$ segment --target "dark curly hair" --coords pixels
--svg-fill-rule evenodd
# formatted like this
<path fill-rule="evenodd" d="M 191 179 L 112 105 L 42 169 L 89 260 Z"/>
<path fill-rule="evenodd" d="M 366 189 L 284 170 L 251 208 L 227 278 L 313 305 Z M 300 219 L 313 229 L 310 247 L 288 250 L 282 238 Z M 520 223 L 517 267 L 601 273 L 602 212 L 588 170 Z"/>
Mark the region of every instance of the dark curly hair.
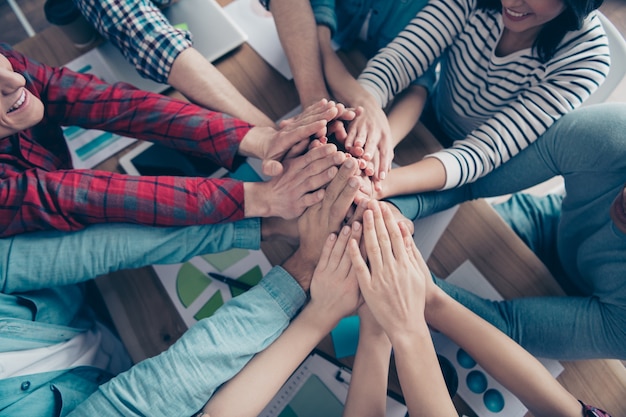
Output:
<path fill-rule="evenodd" d="M 565 5 L 564 11 L 558 16 L 544 25 L 537 37 L 533 46 L 542 62 L 548 62 L 553 56 L 557 47 L 563 39 L 566 33 L 573 30 L 577 30 L 581 28 L 584 20 L 592 11 L 602 6 L 603 0 L 563 0 Z M 477 0 L 477 8 L 481 9 L 501 11 L 502 5 L 500 0 Z"/>

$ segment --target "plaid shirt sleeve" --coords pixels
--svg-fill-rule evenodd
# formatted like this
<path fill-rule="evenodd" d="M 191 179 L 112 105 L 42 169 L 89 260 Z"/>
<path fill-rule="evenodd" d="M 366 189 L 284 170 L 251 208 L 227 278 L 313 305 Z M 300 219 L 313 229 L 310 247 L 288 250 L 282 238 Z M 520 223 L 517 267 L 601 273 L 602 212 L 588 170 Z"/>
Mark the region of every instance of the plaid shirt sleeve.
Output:
<path fill-rule="evenodd" d="M 159 0 L 155 1 L 147 0 L 73 0 L 87 20 L 107 39 L 114 44 L 135 67 L 140 74 L 157 82 L 166 83 L 173 63 L 179 53 L 190 47 L 192 43 L 190 32 L 175 28 L 171 25 L 162 13 L 159 8 L 167 6 L 172 1 L 166 0 Z"/>
<path fill-rule="evenodd" d="M 54 69 L 26 59 L 17 52 L 0 50 L 9 58 L 16 71 L 26 75 L 28 90 L 42 99 L 46 108 L 46 118 L 37 127 L 0 140 L 0 237 L 29 231 L 52 229 L 77 230 L 91 223 L 126 222 L 160 226 L 173 226 L 227 222 L 244 218 L 243 183 L 230 179 L 217 179 L 170 177 L 134 177 L 108 172 L 67 169 L 66 156 L 58 154 L 60 148 L 67 152 L 59 125 L 68 124 L 100 129 L 142 139 L 157 141 L 174 148 L 204 156 L 227 168 L 232 166 L 241 140 L 250 128 L 248 124 L 225 115 L 209 111 L 185 102 L 138 90 L 125 85 L 110 86 L 92 77 L 62 69 Z"/>

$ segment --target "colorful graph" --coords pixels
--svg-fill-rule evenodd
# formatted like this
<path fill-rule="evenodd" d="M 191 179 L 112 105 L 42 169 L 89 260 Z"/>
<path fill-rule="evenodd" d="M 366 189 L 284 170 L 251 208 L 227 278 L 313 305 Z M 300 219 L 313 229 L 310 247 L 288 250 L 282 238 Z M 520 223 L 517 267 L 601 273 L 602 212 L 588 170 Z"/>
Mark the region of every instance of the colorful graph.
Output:
<path fill-rule="evenodd" d="M 271 266 L 261 251 L 257 251 L 242 249 L 232 249 L 221 253 L 198 256 L 182 264 L 168 265 L 155 265 L 153 268 L 170 296 L 186 324 L 190 327 L 197 321 L 212 315 L 226 302 L 244 292 L 242 289 L 233 287 L 209 277 L 209 272 L 216 272 L 250 285 L 256 285 L 269 270 Z"/>

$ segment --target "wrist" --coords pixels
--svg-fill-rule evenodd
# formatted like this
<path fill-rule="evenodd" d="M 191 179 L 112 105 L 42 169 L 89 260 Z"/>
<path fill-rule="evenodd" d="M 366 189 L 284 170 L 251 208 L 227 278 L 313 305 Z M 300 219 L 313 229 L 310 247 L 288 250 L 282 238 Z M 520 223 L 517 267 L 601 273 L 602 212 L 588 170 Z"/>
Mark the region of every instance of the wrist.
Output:
<path fill-rule="evenodd" d="M 299 247 L 297 251 L 283 263 L 282 267 L 292 276 L 305 292 L 309 290 L 311 281 L 316 265 L 316 261 L 308 258 Z"/>
<path fill-rule="evenodd" d="M 313 333 L 318 335 L 320 339 L 329 333 L 337 324 L 341 318 L 328 312 L 313 300 L 310 300 L 298 316 L 298 320 L 301 320 Z"/>
<path fill-rule="evenodd" d="M 382 328 L 378 325 L 374 326 L 363 326 L 362 323 L 359 329 L 359 345 L 363 344 L 366 345 L 373 344 L 371 345 L 377 346 L 381 349 L 386 347 L 391 349 L 391 342 Z"/>
<path fill-rule="evenodd" d="M 297 220 L 288 220 L 278 217 L 261 218 L 261 240 L 264 241 L 283 238 L 293 245 L 297 245 L 299 236 Z"/>
<path fill-rule="evenodd" d="M 426 292 L 426 296 L 424 313 L 424 317 L 427 323 L 437 328 L 438 317 L 442 315 L 451 300 L 450 296 L 435 284 L 433 284 L 431 288 Z"/>
<path fill-rule="evenodd" d="M 264 182 L 244 182 L 243 186 L 244 188 L 244 217 L 248 218 L 253 217 L 271 217 L 271 205 L 269 202 L 268 193 L 266 189 L 268 184 Z"/>
<path fill-rule="evenodd" d="M 261 126 L 257 126 L 251 128 L 242 139 L 239 145 L 238 153 L 243 156 L 250 157 L 255 157 L 260 159 L 264 159 L 266 153 L 264 149 L 264 143 L 270 143 L 276 132 L 276 131 L 273 127 Z"/>
<path fill-rule="evenodd" d="M 401 350 L 402 349 L 408 351 L 413 350 L 414 352 L 416 346 L 421 346 L 425 339 L 431 340 L 430 332 L 426 320 L 422 317 L 418 317 L 412 322 L 410 326 L 400 326 L 394 331 L 387 333 L 387 335 L 391 343 L 395 350 Z"/>

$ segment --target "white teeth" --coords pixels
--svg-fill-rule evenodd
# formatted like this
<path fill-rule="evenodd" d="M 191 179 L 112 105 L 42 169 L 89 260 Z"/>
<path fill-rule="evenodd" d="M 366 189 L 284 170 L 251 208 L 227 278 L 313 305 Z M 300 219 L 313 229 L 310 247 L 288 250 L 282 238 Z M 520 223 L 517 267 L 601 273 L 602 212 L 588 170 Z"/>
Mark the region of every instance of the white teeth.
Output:
<path fill-rule="evenodd" d="M 519 13 L 507 8 L 507 13 L 514 17 L 521 17 L 526 15 L 528 13 Z"/>
<path fill-rule="evenodd" d="M 11 107 L 7 113 L 10 113 L 20 108 L 24 102 L 26 98 L 26 95 L 25 90 L 22 90 L 22 93 L 20 97 L 16 103 Z"/>

